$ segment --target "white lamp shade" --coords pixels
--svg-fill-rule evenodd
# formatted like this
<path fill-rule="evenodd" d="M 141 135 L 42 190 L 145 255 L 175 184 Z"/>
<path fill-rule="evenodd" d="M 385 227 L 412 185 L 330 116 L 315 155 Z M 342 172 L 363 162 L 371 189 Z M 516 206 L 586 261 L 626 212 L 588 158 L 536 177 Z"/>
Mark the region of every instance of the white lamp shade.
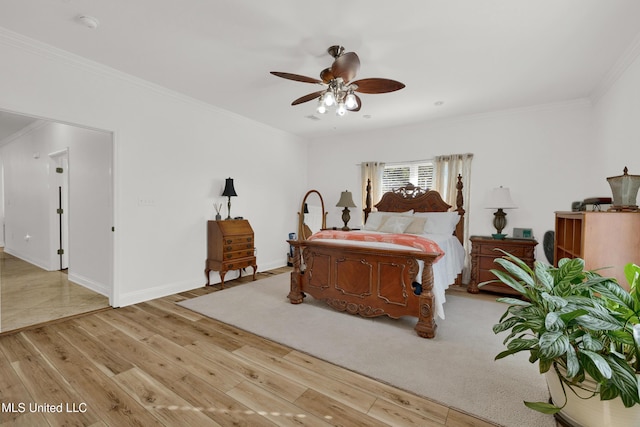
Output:
<path fill-rule="evenodd" d="M 517 207 L 511 198 L 509 189 L 501 186 L 492 190 L 485 204 L 485 208 L 490 209 L 513 209 Z"/>

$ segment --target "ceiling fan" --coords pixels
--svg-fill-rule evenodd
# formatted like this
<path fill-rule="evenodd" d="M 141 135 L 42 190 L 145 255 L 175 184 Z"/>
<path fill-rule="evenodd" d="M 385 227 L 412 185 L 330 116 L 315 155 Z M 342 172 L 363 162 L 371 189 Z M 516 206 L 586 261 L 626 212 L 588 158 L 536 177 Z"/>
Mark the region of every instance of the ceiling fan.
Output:
<path fill-rule="evenodd" d="M 320 72 L 320 79 L 289 73 L 272 71 L 271 74 L 283 78 L 301 82 L 317 84 L 324 86 L 322 90 L 305 95 L 293 101 L 291 105 L 296 105 L 313 100 L 318 99 L 317 112 L 323 114 L 327 112 L 327 107 L 336 106 L 336 114 L 341 117 L 348 111 L 359 111 L 362 104 L 360 97 L 354 92 L 370 94 L 386 93 L 396 91 L 406 87 L 403 83 L 393 80 L 381 78 L 369 78 L 352 81 L 360 67 L 360 61 L 357 54 L 353 52 L 344 52 L 344 47 L 337 45 L 328 47 L 327 51 L 334 59 L 333 64 Z"/>

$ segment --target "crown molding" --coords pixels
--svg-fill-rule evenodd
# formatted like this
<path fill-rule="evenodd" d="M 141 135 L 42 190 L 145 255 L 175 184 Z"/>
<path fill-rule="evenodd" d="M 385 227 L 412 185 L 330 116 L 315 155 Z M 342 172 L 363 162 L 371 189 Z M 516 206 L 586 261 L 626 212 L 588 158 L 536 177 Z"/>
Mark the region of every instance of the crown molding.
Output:
<path fill-rule="evenodd" d="M 0 147 L 4 146 L 23 136 L 40 128 L 49 122 L 48 121 L 42 120 L 36 120 L 18 131 L 0 140 Z"/>
<path fill-rule="evenodd" d="M 609 91 L 632 64 L 637 60 L 640 55 L 640 33 L 638 33 L 631 44 L 614 64 L 609 71 L 592 92 L 589 97 L 594 105 Z"/>

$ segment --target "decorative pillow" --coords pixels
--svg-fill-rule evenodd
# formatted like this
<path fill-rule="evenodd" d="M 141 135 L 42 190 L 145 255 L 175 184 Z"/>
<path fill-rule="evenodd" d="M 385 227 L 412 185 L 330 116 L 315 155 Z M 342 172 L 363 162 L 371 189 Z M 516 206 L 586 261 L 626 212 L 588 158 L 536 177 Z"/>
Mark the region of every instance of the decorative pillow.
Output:
<path fill-rule="evenodd" d="M 378 230 L 378 231 L 390 233 L 403 233 L 412 222 L 413 218 L 409 216 L 393 215 L 394 216 L 389 216 L 386 220 Z"/>
<path fill-rule="evenodd" d="M 417 218 L 413 218 L 412 221 L 409 226 L 405 229 L 404 233 L 411 234 L 424 234 L 424 229 L 427 218 L 418 217 Z"/>
<path fill-rule="evenodd" d="M 449 235 L 453 234 L 461 216 L 456 212 L 417 212 L 413 215 L 416 217 L 426 218 L 426 222 L 424 228 L 424 233 L 429 234 L 440 234 Z"/>
<path fill-rule="evenodd" d="M 373 231 L 377 231 L 383 223 L 385 216 L 383 212 L 370 212 L 367 218 L 367 220 L 363 228 L 365 230 Z"/>
<path fill-rule="evenodd" d="M 405 212 L 392 212 L 378 211 L 370 212 L 367 218 L 367 220 L 363 228 L 364 230 L 373 231 L 378 231 L 383 224 L 386 218 L 393 216 L 413 216 L 413 209 Z"/>

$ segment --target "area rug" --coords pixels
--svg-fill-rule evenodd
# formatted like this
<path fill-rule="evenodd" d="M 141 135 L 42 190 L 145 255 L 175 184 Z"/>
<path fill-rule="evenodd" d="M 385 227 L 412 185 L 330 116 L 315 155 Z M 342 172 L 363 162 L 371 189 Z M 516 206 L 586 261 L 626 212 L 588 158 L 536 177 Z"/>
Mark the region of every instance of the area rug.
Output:
<path fill-rule="evenodd" d="M 516 355 L 494 362 L 494 356 L 504 349 L 502 345 L 503 335 L 497 336 L 492 332 L 492 326 L 498 321 L 507 306 L 485 297 L 458 292 L 448 293 L 445 308 L 446 319 L 438 319 L 437 336 L 433 339 L 421 339 L 413 329 L 417 319 L 410 317 L 392 319 L 385 317 L 369 319 L 336 311 L 308 296 L 302 304 L 292 306 L 286 297 L 289 290 L 290 274 L 281 274 L 181 302 L 184 307 L 354 371 L 504 426 L 554 427 L 555 422 L 552 416 L 538 413 L 525 407 L 522 400 L 547 401 L 549 396 L 544 378 L 537 371 L 537 366 L 529 363 L 525 354 Z"/>

